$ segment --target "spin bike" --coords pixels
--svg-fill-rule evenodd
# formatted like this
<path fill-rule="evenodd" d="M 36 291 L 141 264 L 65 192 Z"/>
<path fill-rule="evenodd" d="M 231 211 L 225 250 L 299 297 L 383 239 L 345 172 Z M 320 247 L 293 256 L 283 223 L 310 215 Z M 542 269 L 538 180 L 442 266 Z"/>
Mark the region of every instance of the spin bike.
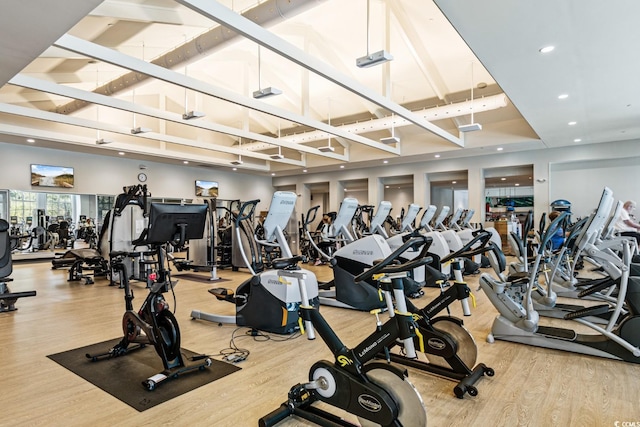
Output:
<path fill-rule="evenodd" d="M 470 289 L 463 279 L 461 258 L 469 258 L 487 251 L 485 247 L 491 237 L 491 232 L 481 231 L 462 248 L 443 260 L 450 264 L 454 274 L 454 282 L 431 302 L 421 309 L 414 306 L 411 301 L 407 301 L 408 310 L 414 314 L 419 332 L 425 345 L 419 350 L 426 355 L 427 361 L 411 358 L 403 351 L 380 353 L 378 357 L 389 359 L 393 362 L 440 376 L 458 382 L 454 388 L 455 397 L 462 399 L 466 393 L 474 397 L 479 393 L 475 385 L 484 375 L 491 377 L 495 375 L 494 370 L 482 363 L 476 365 L 477 353 L 477 346 L 472 336 L 463 325 L 463 321 L 450 315 L 434 317 L 439 313 L 455 301 L 460 301 L 464 317 L 471 314 L 469 306 Z M 390 348 L 398 347 L 402 350 L 402 342 L 395 342 Z M 431 270 L 432 266 L 426 265 L 425 268 Z M 430 273 L 435 276 L 439 271 Z M 426 237 L 430 243 L 432 237 Z"/>
<path fill-rule="evenodd" d="M 316 362 L 311 368 L 308 383 L 295 385 L 290 389 L 287 400 L 277 409 L 259 420 L 259 427 L 273 426 L 293 414 L 323 426 L 352 426 L 354 425 L 329 412 L 312 404 L 318 400 L 357 416 L 362 425 L 399 426 L 426 426 L 426 410 L 419 394 L 407 378 L 407 372 L 385 362 L 374 361 L 378 353 L 385 351 L 398 340 L 402 340 L 407 355 L 411 358 L 417 357 L 414 341 L 416 337 L 416 327 L 412 313 L 408 312 L 402 281 L 412 269 L 432 261 L 424 248 L 420 256 L 403 264 L 394 264 L 395 260 L 405 251 L 417 245 L 426 247 L 424 237 L 412 237 L 388 257 L 356 277 L 357 281 L 365 281 L 379 275 L 378 285 L 386 303 L 390 319 L 383 323 L 379 318 L 380 308 L 372 311 L 376 318 L 376 330 L 354 348 L 347 348 L 319 312 L 310 305 L 304 285 L 306 273 L 299 270 L 280 270 L 279 274 L 283 280 L 297 280 L 303 298 L 300 307 L 300 314 L 310 340 L 314 339 L 316 330 L 335 357 L 334 363 L 324 360 Z"/>
<path fill-rule="evenodd" d="M 180 346 L 180 330 L 176 319 L 163 295 L 165 292 L 172 291 L 176 283 L 171 281 L 165 253 L 168 242 L 182 246 L 186 240 L 202 238 L 207 205 L 186 205 L 151 203 L 149 228 L 143 232 L 142 240 L 146 236 L 146 240 L 135 243 L 153 246 L 157 257 L 158 271 L 149 275 L 149 293 L 137 312 L 133 307 L 134 295 L 129 282 L 125 258 L 128 252 L 115 252 L 110 254 L 113 261 L 112 269 L 117 272 L 124 288 L 124 295 L 126 310 L 123 317 L 122 324 L 124 335 L 120 342 L 106 352 L 92 355 L 85 354 L 92 362 L 121 356 L 142 348 L 151 343 L 162 360 L 164 367 L 163 371 L 141 382 L 147 390 L 152 391 L 162 382 L 193 370 L 202 370 L 212 365 L 212 360 L 204 355 L 193 356 L 192 361 L 198 362 L 188 366 L 184 362 Z"/>

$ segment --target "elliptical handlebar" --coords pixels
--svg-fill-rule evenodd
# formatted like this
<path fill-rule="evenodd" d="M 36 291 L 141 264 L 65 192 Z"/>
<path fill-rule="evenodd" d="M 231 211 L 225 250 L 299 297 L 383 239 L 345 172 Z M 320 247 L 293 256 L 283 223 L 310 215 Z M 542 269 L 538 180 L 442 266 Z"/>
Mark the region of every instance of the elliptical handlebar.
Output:
<path fill-rule="evenodd" d="M 243 220 L 249 219 L 253 217 L 255 209 L 257 205 L 260 201 L 260 199 L 257 199 L 245 202 L 241 205 L 235 221 L 238 228 Z M 245 214 L 245 213 L 249 207 L 249 212 Z"/>
<path fill-rule="evenodd" d="M 316 205 L 308 210 L 306 219 L 304 220 L 303 225 L 304 229 L 306 230 L 308 229 L 308 225 L 312 224 L 315 220 L 318 211 L 320 207 L 320 205 Z"/>
<path fill-rule="evenodd" d="M 541 237 L 539 252 L 542 253 L 546 247 L 553 236 L 564 221 L 567 216 L 568 216 L 568 212 L 561 212 L 559 216 L 553 220 L 544 232 Z"/>
<path fill-rule="evenodd" d="M 417 236 L 411 238 L 382 261 L 376 264 L 371 268 L 363 272 L 354 278 L 355 282 L 365 281 L 369 279 L 374 275 L 380 273 L 393 273 L 409 271 L 422 265 L 432 262 L 433 258 L 427 255 L 428 251 L 428 236 Z M 399 256 L 410 248 L 417 245 L 422 245 L 422 250 L 416 258 L 400 264 L 392 264 Z"/>

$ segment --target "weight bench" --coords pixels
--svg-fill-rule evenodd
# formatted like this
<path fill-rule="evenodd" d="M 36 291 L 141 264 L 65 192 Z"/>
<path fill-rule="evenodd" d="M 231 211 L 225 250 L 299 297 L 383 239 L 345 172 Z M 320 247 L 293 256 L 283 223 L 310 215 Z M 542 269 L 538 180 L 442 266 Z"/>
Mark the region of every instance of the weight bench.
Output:
<path fill-rule="evenodd" d="M 97 250 L 88 248 L 81 249 L 73 249 L 66 252 L 60 257 L 52 260 L 52 269 L 69 268 L 69 274 L 68 281 L 78 281 L 84 279 L 86 285 L 94 283 L 93 277 L 106 275 L 109 269 L 107 262 Z M 85 270 L 93 271 L 93 274 L 86 274 Z"/>

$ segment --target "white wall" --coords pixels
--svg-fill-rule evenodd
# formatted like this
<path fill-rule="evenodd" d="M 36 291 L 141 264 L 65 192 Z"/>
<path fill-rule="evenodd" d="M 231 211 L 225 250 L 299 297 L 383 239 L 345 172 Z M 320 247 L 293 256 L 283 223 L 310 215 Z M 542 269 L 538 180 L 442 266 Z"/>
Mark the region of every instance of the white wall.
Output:
<path fill-rule="evenodd" d="M 377 204 L 384 199 L 384 188 L 377 190 L 378 186 L 371 186 L 364 192 L 341 192 L 339 182 L 364 178 L 375 183 L 386 177 L 414 175 L 414 194 L 412 200 L 392 201 L 394 207 L 407 205 L 412 202 L 424 207 L 432 202 L 428 180 L 430 174 L 466 170 L 469 176 L 469 207 L 477 210 L 473 222 L 480 222 L 484 214 L 484 186 L 478 183 L 479 171 L 492 168 L 534 164 L 534 208 L 537 219 L 544 212 L 548 212 L 550 202 L 559 198 L 571 200 L 575 215 L 586 215 L 594 208 L 605 185 L 613 189 L 616 198 L 623 200 L 631 199 L 640 201 L 638 186 L 640 179 L 640 141 L 633 140 L 555 149 L 536 150 L 516 153 L 504 153 L 468 158 L 431 160 L 424 162 L 369 168 L 341 170 L 323 173 L 286 176 L 272 178 L 200 167 L 180 166 L 116 157 L 100 156 L 27 146 L 0 143 L 3 165 L 0 169 L 0 189 L 35 190 L 30 184 L 30 164 L 35 163 L 75 167 L 76 187 L 67 191 L 74 194 L 119 194 L 124 186 L 135 184 L 141 162 L 147 165 L 148 186 L 153 195 L 158 197 L 193 198 L 195 179 L 219 181 L 221 199 L 261 199 L 259 210 L 267 210 L 275 187 L 291 186 L 299 189 L 309 182 L 329 182 L 331 204 L 323 209 L 335 210 L 346 195 L 357 198 L 361 204 Z M 302 199 L 297 210 L 306 212 L 310 201 Z"/>
<path fill-rule="evenodd" d="M 551 201 L 560 198 L 569 199 L 576 207 L 575 211 L 584 214 L 595 208 L 604 184 L 613 189 L 616 197 L 623 200 L 632 199 L 640 202 L 638 171 L 640 160 L 640 140 L 584 145 L 554 149 L 544 149 L 510 153 L 504 152 L 466 158 L 442 159 L 367 168 L 339 170 L 321 173 L 278 177 L 274 178 L 274 185 L 283 185 L 290 183 L 302 185 L 306 182 L 330 182 L 330 189 L 337 188 L 336 182 L 365 178 L 374 183 L 388 177 L 414 175 L 414 194 L 412 202 L 424 207 L 431 203 L 438 205 L 434 199 L 429 182 L 429 175 L 440 177 L 442 173 L 454 171 L 468 171 L 469 208 L 475 209 L 474 223 L 484 221 L 485 209 L 484 183 L 481 178 L 485 169 L 527 165 L 534 165 L 533 179 L 534 209 L 537 220 L 545 212 L 549 212 Z M 375 186 L 370 185 L 366 203 L 377 205 L 384 196 L 383 192 L 371 194 Z M 343 198 L 330 196 L 332 203 Z"/>
<path fill-rule="evenodd" d="M 572 203 L 572 212 L 575 217 L 583 217 L 591 213 L 596 207 L 604 187 L 608 186 L 613 192 L 616 199 L 624 201 L 629 200 L 640 201 L 640 157 L 631 157 L 627 158 L 602 160 L 580 161 L 554 164 L 550 164 L 550 200 L 565 199 Z"/>
<path fill-rule="evenodd" d="M 122 187 L 137 184 L 140 163 L 148 167 L 144 171 L 148 177 L 147 186 L 153 197 L 182 198 L 195 198 L 195 180 L 207 180 L 219 182 L 219 199 L 261 200 L 257 210 L 267 210 L 274 190 L 271 178 L 206 168 L 175 165 L 130 159 L 122 157 L 101 156 L 28 146 L 0 143 L 0 151 L 3 162 L 0 172 L 0 189 L 11 189 L 27 191 L 67 192 L 73 194 L 94 194 L 115 195 L 121 193 Z M 70 189 L 32 187 L 30 181 L 30 164 L 41 164 L 74 167 L 75 187 Z"/>
<path fill-rule="evenodd" d="M 398 188 L 394 188 L 392 184 L 389 188 L 385 188 L 383 200 L 391 202 L 392 210 L 390 215 L 395 219 L 399 218 L 401 214 L 403 207 L 406 211 L 408 207 L 413 201 L 413 188 L 407 187 Z"/>

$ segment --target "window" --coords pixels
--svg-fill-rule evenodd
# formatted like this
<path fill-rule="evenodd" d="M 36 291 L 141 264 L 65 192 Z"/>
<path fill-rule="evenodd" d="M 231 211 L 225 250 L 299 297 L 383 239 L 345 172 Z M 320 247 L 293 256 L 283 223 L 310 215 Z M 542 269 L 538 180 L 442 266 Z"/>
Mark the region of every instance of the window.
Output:
<path fill-rule="evenodd" d="M 8 191 L 4 190 L 0 190 L 0 218 L 7 220 L 8 220 Z"/>
<path fill-rule="evenodd" d="M 102 224 L 105 216 L 109 210 L 113 207 L 115 200 L 115 196 L 97 195 L 97 211 L 98 217 L 96 222 L 99 224 Z"/>
<path fill-rule="evenodd" d="M 46 205 L 45 209 L 48 216 L 53 220 L 60 217 L 64 218 L 66 220 L 72 218 L 72 196 L 68 194 L 62 194 L 46 193 Z"/>
<path fill-rule="evenodd" d="M 29 192 L 25 192 L 17 190 L 9 190 L 9 196 L 10 216 L 16 216 L 18 220 L 18 224 L 25 224 L 27 219 L 29 217 L 32 224 L 34 220 L 35 211 L 37 208 L 37 193 Z"/>

